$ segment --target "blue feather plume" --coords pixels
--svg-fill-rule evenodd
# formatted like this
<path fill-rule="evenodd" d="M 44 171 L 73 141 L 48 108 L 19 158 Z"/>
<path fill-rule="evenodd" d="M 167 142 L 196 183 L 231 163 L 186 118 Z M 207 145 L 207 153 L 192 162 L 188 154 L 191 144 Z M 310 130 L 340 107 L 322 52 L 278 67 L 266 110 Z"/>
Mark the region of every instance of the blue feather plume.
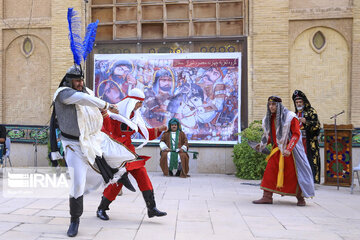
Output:
<path fill-rule="evenodd" d="M 92 51 L 96 36 L 99 20 L 95 21 L 97 22 L 90 23 L 87 27 L 86 32 L 83 43 L 83 57 L 84 61 L 85 61 L 88 55 Z"/>
<path fill-rule="evenodd" d="M 81 34 L 81 22 L 80 17 L 76 16 L 79 14 L 72 8 L 68 8 L 68 16 L 67 14 L 68 21 L 69 33 L 70 47 L 73 54 L 74 60 L 74 61 L 77 65 L 81 64 L 83 48 Z"/>

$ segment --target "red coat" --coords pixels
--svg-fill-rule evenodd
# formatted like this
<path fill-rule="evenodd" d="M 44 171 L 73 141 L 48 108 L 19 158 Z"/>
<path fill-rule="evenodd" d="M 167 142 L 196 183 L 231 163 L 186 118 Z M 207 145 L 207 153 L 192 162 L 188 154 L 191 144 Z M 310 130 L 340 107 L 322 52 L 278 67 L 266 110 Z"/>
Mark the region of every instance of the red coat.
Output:
<path fill-rule="evenodd" d="M 281 152 L 279 150 L 269 159 L 262 179 L 261 188 L 265 190 L 277 193 L 283 195 L 295 195 L 299 192 L 299 187 L 297 179 L 297 175 L 295 165 L 295 160 L 292 154 L 288 157 L 284 157 L 284 181 L 282 189 L 277 188 L 277 180 L 279 168 L 279 161 Z M 287 145 L 286 149 L 292 152 L 296 144 L 300 137 L 300 126 L 297 118 L 294 117 L 291 122 L 290 130 L 292 134 L 292 136 Z M 272 129 L 270 133 L 274 142 L 273 143 L 273 148 L 277 147 L 275 125 L 275 120 L 273 116 L 271 119 Z M 271 140 L 269 136 L 269 144 Z"/>
<path fill-rule="evenodd" d="M 117 142 L 121 143 L 127 147 L 129 151 L 130 151 L 137 155 L 135 152 L 135 147 L 132 143 L 131 136 L 136 132 L 130 128 L 125 124 L 116 120 L 110 118 L 106 112 L 103 116 L 103 124 L 102 131 L 108 135 L 112 139 Z M 127 170 L 137 169 L 144 166 L 146 161 L 152 157 L 146 156 L 137 156 L 144 160 L 140 161 L 132 162 L 126 164 Z M 153 140 L 160 136 L 162 132 L 157 129 L 159 128 L 148 128 L 149 136 L 149 140 Z M 139 130 L 140 134 L 143 136 L 142 132 Z"/>

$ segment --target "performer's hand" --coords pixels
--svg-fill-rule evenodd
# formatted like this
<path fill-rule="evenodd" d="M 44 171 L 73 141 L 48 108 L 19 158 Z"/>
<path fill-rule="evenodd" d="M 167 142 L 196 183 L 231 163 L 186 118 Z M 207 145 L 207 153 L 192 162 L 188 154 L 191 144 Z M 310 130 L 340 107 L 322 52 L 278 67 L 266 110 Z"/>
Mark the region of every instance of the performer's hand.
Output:
<path fill-rule="evenodd" d="M 302 117 L 298 119 L 300 120 L 300 123 L 301 121 L 304 125 L 306 123 L 306 119 Z"/>
<path fill-rule="evenodd" d="M 283 155 L 286 157 L 290 156 L 291 152 L 289 150 L 285 149 Z"/>
<path fill-rule="evenodd" d="M 181 147 L 179 150 L 180 153 L 183 153 L 184 151 Z"/>
<path fill-rule="evenodd" d="M 165 125 L 161 126 L 157 129 L 160 131 L 167 131 L 167 126 Z"/>
<path fill-rule="evenodd" d="M 164 152 L 168 152 L 172 151 L 168 148 L 164 150 Z"/>
<path fill-rule="evenodd" d="M 110 112 L 117 114 L 119 113 L 117 106 L 114 104 L 110 104 L 109 109 Z"/>
<path fill-rule="evenodd" d="M 255 146 L 255 150 L 259 152 L 260 150 L 260 144 L 258 144 Z"/>

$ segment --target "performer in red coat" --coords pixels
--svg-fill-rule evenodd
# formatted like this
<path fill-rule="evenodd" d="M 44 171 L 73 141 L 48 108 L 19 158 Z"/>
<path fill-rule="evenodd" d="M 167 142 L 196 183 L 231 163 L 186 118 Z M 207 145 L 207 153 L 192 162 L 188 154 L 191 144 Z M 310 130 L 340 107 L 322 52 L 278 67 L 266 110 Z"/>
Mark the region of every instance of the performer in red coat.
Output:
<path fill-rule="evenodd" d="M 135 148 L 131 141 L 131 136 L 137 131 L 145 138 L 145 142 L 140 145 L 137 149 L 143 147 L 149 140 L 153 140 L 160 136 L 163 131 L 167 130 L 167 126 L 163 126 L 156 128 L 147 128 L 141 114 L 140 109 L 145 97 L 144 93 L 139 89 L 132 89 L 129 93 L 129 95 L 117 104 L 119 114 L 104 112 L 102 117 L 104 118 L 102 131 L 108 135 L 112 139 L 123 144 L 141 160 L 132 162 L 126 164 L 126 169 L 136 180 L 139 188 L 143 195 L 148 211 L 148 217 L 150 218 L 156 216 L 160 217 L 168 214 L 165 212 L 159 211 L 156 207 L 153 188 L 145 167 L 145 162 L 151 157 L 145 156 L 140 156 L 135 153 Z M 97 217 L 103 220 L 110 220 L 106 212 L 109 208 L 110 203 L 115 200 L 116 197 L 121 190 L 123 185 L 114 183 L 110 185 L 104 190 L 101 203 L 100 204 L 97 211 Z"/>
<path fill-rule="evenodd" d="M 311 169 L 305 153 L 302 141 L 299 141 L 300 135 L 300 129 L 298 120 L 295 114 L 282 105 L 282 101 L 280 97 L 274 96 L 268 97 L 267 112 L 262 123 L 264 131 L 263 137 L 258 147 L 261 152 L 268 144 L 272 143 L 272 150 L 270 154 L 267 158 L 267 164 L 260 187 L 264 191 L 262 199 L 253 201 L 254 204 L 273 204 L 272 194 L 275 193 L 282 195 L 296 196 L 298 206 L 305 206 L 306 204 L 304 197 L 309 198 L 315 196 Z"/>

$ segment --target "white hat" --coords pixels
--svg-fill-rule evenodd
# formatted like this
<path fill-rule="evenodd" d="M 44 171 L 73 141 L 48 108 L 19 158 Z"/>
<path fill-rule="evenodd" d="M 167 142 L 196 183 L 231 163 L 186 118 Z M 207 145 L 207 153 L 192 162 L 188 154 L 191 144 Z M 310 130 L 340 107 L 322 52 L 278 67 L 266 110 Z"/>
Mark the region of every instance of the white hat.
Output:
<path fill-rule="evenodd" d="M 145 94 L 144 93 L 141 89 L 135 88 L 131 90 L 130 91 L 127 97 L 126 97 L 118 103 L 116 104 L 119 112 L 119 114 L 128 119 L 134 124 L 136 124 L 141 131 L 143 135 L 145 138 L 145 142 L 136 148 L 138 149 L 143 147 L 149 140 L 149 133 L 147 129 L 146 125 L 141 115 L 140 109 L 138 109 L 134 112 L 134 116 L 132 119 L 130 118 L 131 114 L 134 110 L 136 103 L 141 102 L 143 102 L 145 98 Z"/>

